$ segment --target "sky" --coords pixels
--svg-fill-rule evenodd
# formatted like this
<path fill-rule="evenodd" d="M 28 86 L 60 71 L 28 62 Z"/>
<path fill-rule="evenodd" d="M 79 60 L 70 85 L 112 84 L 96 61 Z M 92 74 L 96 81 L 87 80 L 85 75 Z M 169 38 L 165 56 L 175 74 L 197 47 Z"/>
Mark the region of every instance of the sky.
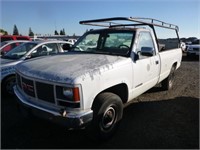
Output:
<path fill-rule="evenodd" d="M 161 20 L 165 22 L 174 24 L 179 26 L 179 37 L 195 37 L 200 38 L 200 0 L 0 0 L 0 28 L 6 30 L 10 34 L 14 33 L 13 32 L 14 25 L 16 25 L 20 34 L 24 35 L 28 35 L 30 27 L 35 34 L 49 34 L 53 35 L 55 30 L 59 32 L 64 28 L 66 35 L 81 35 L 88 29 L 90 29 L 94 27 L 79 24 L 79 21 L 86 20 L 103 18 L 116 17 L 140 17 L 153 18 Z"/>

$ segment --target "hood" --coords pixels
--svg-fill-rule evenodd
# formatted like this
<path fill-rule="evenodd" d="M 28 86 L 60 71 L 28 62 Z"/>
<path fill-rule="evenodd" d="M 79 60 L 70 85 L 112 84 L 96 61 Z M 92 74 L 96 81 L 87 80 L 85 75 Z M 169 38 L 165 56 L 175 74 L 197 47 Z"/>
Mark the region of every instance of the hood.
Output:
<path fill-rule="evenodd" d="M 1 65 L 5 65 L 6 64 L 15 62 L 17 60 L 8 59 L 0 58 Z"/>
<path fill-rule="evenodd" d="M 22 63 L 16 66 L 16 70 L 21 72 L 21 73 L 30 77 L 46 80 L 51 81 L 63 83 L 73 83 L 74 79 L 83 76 L 85 77 L 87 73 L 92 78 L 96 73 L 100 74 L 103 70 L 108 70 L 113 68 L 114 64 L 128 58 L 117 56 L 104 55 L 96 54 L 73 54 L 67 53 L 69 54 L 64 54 L 47 57 L 43 58 L 39 58 L 34 60 L 30 60 Z"/>
<path fill-rule="evenodd" d="M 1 67 L 12 66 L 10 65 L 15 65 L 20 62 L 21 62 L 21 60 L 17 60 L 9 59 L 0 58 Z"/>

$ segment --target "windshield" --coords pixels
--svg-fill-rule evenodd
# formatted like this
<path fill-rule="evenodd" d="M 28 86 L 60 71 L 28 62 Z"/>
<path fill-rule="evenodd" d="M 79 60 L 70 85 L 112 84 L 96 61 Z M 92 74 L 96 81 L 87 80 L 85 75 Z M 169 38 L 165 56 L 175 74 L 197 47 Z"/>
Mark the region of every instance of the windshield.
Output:
<path fill-rule="evenodd" d="M 34 43 L 25 43 L 23 44 L 19 45 L 21 46 L 15 47 L 15 48 L 11 50 L 3 56 L 3 58 L 14 59 L 19 59 L 21 58 L 27 53 L 34 47 L 38 44 Z"/>
<path fill-rule="evenodd" d="M 126 56 L 131 49 L 132 42 L 134 37 L 135 33 L 134 31 L 119 31 L 113 30 L 115 31 L 108 31 L 104 32 L 100 31 L 92 32 L 87 33 L 81 38 L 77 42 L 72 48 L 73 51 L 78 51 L 82 52 L 106 54 L 115 55 L 119 55 Z"/>
<path fill-rule="evenodd" d="M 9 42 L 7 41 L 2 42 L 0 43 L 0 47 L 1 47 Z"/>
<path fill-rule="evenodd" d="M 196 40 L 191 43 L 194 45 L 200 45 L 200 40 Z"/>

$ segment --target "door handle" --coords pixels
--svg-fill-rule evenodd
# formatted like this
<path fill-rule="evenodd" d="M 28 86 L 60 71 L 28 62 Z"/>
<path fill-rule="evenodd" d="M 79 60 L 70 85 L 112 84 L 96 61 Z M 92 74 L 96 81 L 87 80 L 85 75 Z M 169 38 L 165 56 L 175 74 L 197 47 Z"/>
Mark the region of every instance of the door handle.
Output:
<path fill-rule="evenodd" d="M 155 65 L 159 64 L 159 61 L 158 60 L 154 62 L 157 64 Z"/>

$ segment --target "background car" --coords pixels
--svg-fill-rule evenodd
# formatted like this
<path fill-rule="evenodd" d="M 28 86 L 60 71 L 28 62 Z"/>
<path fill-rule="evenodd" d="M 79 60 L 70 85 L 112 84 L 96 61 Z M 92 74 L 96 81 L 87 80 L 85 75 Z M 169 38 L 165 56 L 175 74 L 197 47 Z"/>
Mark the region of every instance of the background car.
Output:
<path fill-rule="evenodd" d="M 1 60 L 1 84 L 2 90 L 4 93 L 12 95 L 13 93 L 13 87 L 15 83 L 15 65 L 28 59 L 34 58 L 38 57 L 51 55 L 65 52 L 66 50 L 61 47 L 66 44 L 70 44 L 69 42 L 63 41 L 57 41 L 59 40 L 54 41 L 50 40 L 52 41 L 36 41 L 28 42 L 24 43 L 17 47 L 16 47 L 1 57 L 0 62 Z"/>
<path fill-rule="evenodd" d="M 63 39 L 68 42 L 70 42 L 73 46 L 77 41 L 77 39 Z"/>
<path fill-rule="evenodd" d="M 200 48 L 200 39 L 196 39 L 198 40 L 194 40 L 191 44 L 187 46 L 187 55 L 188 57 L 193 56 L 199 56 Z"/>
<path fill-rule="evenodd" d="M 31 38 L 28 36 L 24 36 L 10 35 L 2 35 L 1 37 L 0 35 L 1 42 L 13 40 L 29 40 L 30 42 Z"/>
<path fill-rule="evenodd" d="M 27 40 L 12 40 L 10 41 L 5 41 L 0 44 L 0 49 L 1 55 L 3 55 L 12 49 L 18 46 L 23 43 L 27 42 L 31 42 Z"/>
<path fill-rule="evenodd" d="M 186 52 L 186 43 L 184 42 L 180 42 L 180 46 L 183 52 Z"/>

